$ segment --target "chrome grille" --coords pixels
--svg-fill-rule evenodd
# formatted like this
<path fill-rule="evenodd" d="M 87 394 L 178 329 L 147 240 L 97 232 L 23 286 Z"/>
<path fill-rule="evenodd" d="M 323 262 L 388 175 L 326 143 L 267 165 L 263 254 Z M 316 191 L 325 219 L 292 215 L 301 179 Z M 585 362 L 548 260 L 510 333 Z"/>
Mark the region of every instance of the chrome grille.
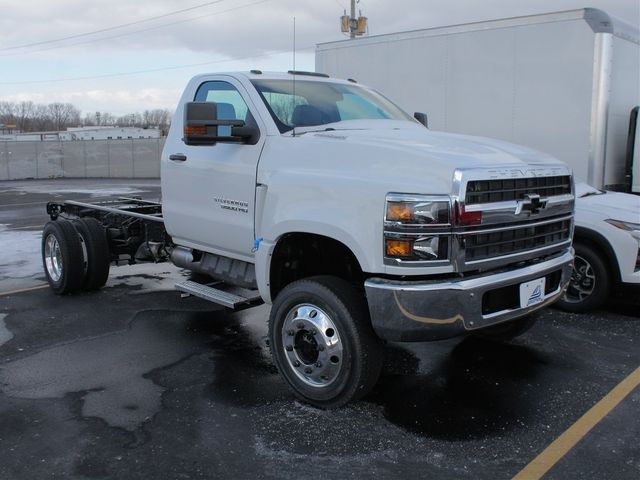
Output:
<path fill-rule="evenodd" d="M 471 262 L 489 259 L 496 259 L 500 257 L 542 249 L 556 245 L 561 246 L 570 240 L 571 228 L 571 218 L 564 217 L 556 220 L 548 220 L 543 222 L 513 225 L 507 227 L 465 232 L 464 237 L 465 260 L 467 264 Z"/>
<path fill-rule="evenodd" d="M 571 176 L 568 175 L 556 176 L 479 180 L 468 181 L 465 199 L 466 205 L 501 202 L 508 201 L 521 200 L 528 194 L 536 194 L 543 198 L 560 195 L 571 194 Z"/>

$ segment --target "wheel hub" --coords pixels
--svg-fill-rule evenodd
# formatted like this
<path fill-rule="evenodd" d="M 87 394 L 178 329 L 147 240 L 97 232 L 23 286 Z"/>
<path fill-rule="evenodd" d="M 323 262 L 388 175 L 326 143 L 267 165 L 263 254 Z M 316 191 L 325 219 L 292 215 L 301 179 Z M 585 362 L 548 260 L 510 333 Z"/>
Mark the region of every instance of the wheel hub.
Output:
<path fill-rule="evenodd" d="M 576 255 L 574 261 L 574 268 L 568 288 L 565 296 L 565 300 L 570 303 L 578 303 L 583 301 L 594 292 L 596 280 L 594 270 L 591 264 L 583 257 Z"/>
<path fill-rule="evenodd" d="M 289 367 L 299 379 L 309 386 L 322 387 L 329 385 L 337 378 L 340 372 L 343 358 L 343 344 L 335 324 L 328 314 L 313 304 L 303 304 L 296 306 L 289 311 L 285 318 L 282 331 L 282 344 Z"/>
<path fill-rule="evenodd" d="M 49 234 L 45 242 L 45 250 L 44 254 L 45 264 L 49 277 L 55 282 L 59 281 L 62 276 L 63 266 L 62 256 L 59 243 L 56 237 L 52 234 Z"/>

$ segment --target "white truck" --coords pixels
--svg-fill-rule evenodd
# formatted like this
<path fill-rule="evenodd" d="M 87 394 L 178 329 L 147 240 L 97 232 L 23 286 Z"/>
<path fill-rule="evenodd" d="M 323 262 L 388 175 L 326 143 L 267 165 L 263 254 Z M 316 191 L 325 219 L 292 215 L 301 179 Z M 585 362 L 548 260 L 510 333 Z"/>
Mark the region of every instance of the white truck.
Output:
<path fill-rule="evenodd" d="M 316 50 L 316 69 L 341 78 L 353 78 L 384 93 L 405 110 L 427 112 L 431 127 L 437 130 L 496 138 L 543 151 L 569 164 L 578 180 L 601 189 L 640 193 L 640 160 L 637 145 L 637 116 L 640 103 L 640 32 L 637 25 L 630 25 L 596 8 L 583 9 L 394 33 L 319 44 Z"/>
<path fill-rule="evenodd" d="M 200 281 L 188 280 L 176 285 L 177 289 L 237 310 L 264 302 L 271 304 L 268 336 L 275 363 L 292 390 L 305 401 L 322 408 L 338 407 L 369 392 L 381 370 L 383 341 L 426 341 L 472 333 L 498 339 L 516 336 L 533 324 L 530 313 L 559 299 L 568 284 L 571 272 L 574 189 L 570 168 L 552 157 L 505 142 L 432 132 L 378 93 L 355 83 L 313 73 L 267 74 L 256 70 L 249 73 L 200 74 L 189 82 L 177 108 L 161 159 L 163 204 L 128 198 L 108 203 L 51 202 L 46 206 L 51 219 L 43 230 L 42 257 L 50 287 L 58 294 L 103 287 L 112 262 L 168 261 L 198 274 Z"/>

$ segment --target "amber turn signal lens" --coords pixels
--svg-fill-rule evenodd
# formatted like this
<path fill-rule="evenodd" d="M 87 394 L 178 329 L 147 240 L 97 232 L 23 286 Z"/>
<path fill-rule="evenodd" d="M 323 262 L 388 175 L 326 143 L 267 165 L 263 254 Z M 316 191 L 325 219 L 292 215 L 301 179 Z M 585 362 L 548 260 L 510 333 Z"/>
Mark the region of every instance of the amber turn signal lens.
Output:
<path fill-rule="evenodd" d="M 395 202 L 391 203 L 391 202 L 387 204 L 386 220 L 391 221 L 409 221 L 413 218 L 413 214 L 412 207 L 407 203 Z"/>
<path fill-rule="evenodd" d="M 184 135 L 187 136 L 192 136 L 194 135 L 199 136 L 203 136 L 207 134 L 207 131 L 206 126 L 185 126 L 184 129 Z"/>
<path fill-rule="evenodd" d="M 410 257 L 412 254 L 412 242 L 407 240 L 385 240 L 385 247 L 386 255 L 390 257 Z"/>

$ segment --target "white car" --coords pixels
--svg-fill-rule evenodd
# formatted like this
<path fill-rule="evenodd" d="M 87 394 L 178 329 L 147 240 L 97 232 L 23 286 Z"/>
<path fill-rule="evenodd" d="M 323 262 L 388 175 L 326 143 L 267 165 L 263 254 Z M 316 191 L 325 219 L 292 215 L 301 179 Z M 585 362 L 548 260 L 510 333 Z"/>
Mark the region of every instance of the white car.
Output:
<path fill-rule="evenodd" d="M 569 287 L 557 306 L 569 312 L 587 312 L 598 308 L 606 301 L 613 287 L 619 283 L 640 285 L 640 196 L 636 195 L 598 190 L 584 183 L 576 183 L 575 226 L 574 241 L 575 255 L 574 270 Z"/>

